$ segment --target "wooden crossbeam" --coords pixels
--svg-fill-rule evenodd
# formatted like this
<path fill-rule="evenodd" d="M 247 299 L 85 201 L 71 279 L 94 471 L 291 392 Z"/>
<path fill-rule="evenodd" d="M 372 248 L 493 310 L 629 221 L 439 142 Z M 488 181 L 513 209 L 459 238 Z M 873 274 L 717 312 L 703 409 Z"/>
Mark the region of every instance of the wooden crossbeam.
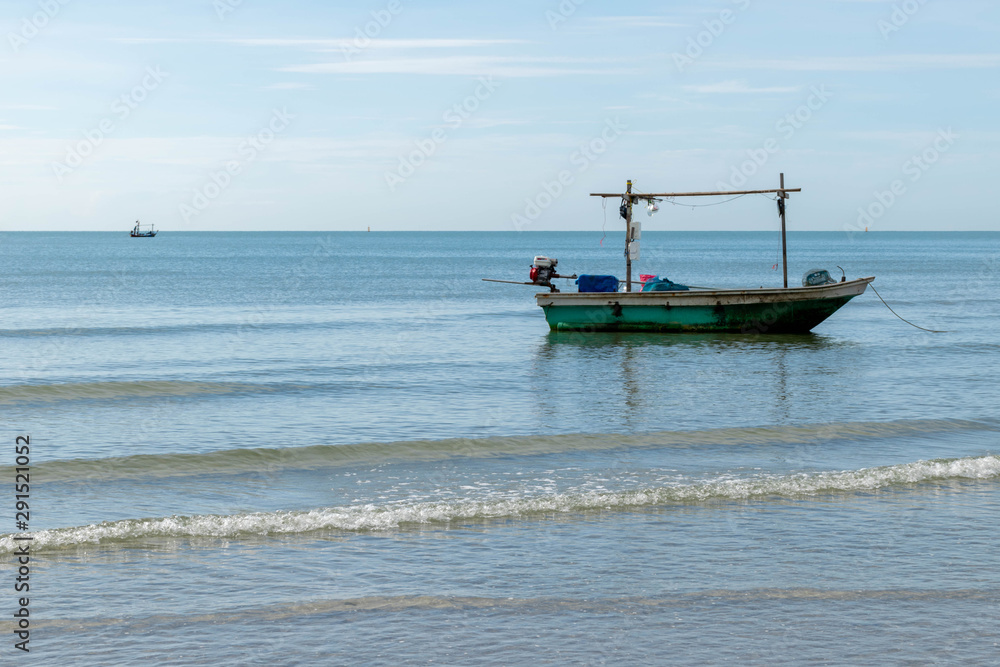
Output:
<path fill-rule="evenodd" d="M 708 196 L 742 195 L 749 194 L 759 194 L 801 192 L 801 188 L 780 188 L 778 189 L 735 191 L 707 192 L 658 193 L 646 193 L 638 194 L 634 193 L 630 194 L 624 193 L 591 193 L 590 196 L 600 197 L 609 198 L 607 197 L 624 198 L 629 196 L 633 199 L 664 198 L 679 197 Z"/>

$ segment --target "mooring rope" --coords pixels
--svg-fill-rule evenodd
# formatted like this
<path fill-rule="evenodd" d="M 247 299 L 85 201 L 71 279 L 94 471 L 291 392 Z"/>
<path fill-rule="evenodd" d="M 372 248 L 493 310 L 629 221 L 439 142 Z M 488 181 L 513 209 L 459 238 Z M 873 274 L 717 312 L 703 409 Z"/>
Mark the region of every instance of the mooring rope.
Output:
<path fill-rule="evenodd" d="M 912 323 L 898 315 L 881 296 L 877 291 L 875 287 L 869 283 L 869 285 L 873 291 L 887 308 L 898 318 L 904 322 L 916 328 L 933 333 L 947 333 L 947 331 L 937 330 L 933 330 L 922 327 Z"/>

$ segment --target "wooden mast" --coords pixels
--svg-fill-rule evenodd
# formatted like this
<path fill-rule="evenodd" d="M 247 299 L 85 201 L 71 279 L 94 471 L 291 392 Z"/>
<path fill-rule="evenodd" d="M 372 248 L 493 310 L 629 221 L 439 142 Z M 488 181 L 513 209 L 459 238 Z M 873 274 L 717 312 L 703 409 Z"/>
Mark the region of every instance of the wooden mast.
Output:
<path fill-rule="evenodd" d="M 784 188 L 784 174 L 780 173 L 780 187 L 776 189 L 733 191 L 662 193 L 645 193 L 638 195 L 632 195 L 632 180 L 627 181 L 627 188 L 626 193 L 591 193 L 591 196 L 606 198 L 615 197 L 622 197 L 626 202 L 626 291 L 631 292 L 631 259 L 629 253 L 629 247 L 632 241 L 632 227 L 631 223 L 633 200 L 643 199 L 704 196 L 717 196 L 759 194 L 777 194 L 780 202 L 780 207 L 782 242 L 782 258 L 784 282 L 784 287 L 788 288 L 787 271 L 787 251 L 785 217 L 785 204 L 784 200 L 789 198 L 788 192 L 801 192 L 801 188 Z"/>
<path fill-rule="evenodd" d="M 626 233 L 625 242 L 626 270 L 626 292 L 631 292 L 631 277 L 632 271 L 630 251 L 630 247 L 632 240 L 632 229 L 631 225 L 632 215 L 632 200 L 631 196 L 632 188 L 632 180 L 627 180 L 626 201 Z"/>
<path fill-rule="evenodd" d="M 787 253 L 786 235 L 785 200 L 788 196 L 784 189 L 784 174 L 780 172 L 780 184 L 781 190 L 777 193 L 779 198 L 781 225 L 782 253 L 782 260 L 784 287 L 788 289 Z"/>

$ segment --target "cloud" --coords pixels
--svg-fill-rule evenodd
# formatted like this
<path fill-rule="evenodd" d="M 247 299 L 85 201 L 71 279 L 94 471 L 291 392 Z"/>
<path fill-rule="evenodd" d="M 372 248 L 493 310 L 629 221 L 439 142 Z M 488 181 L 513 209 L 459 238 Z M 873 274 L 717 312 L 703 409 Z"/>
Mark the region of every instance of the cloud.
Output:
<path fill-rule="evenodd" d="M 0 105 L 0 110 L 16 110 L 39 111 L 48 111 L 57 110 L 56 107 L 38 105 L 22 104 L 10 104 L 6 105 Z"/>
<path fill-rule="evenodd" d="M 517 119 L 487 118 L 473 118 L 465 122 L 465 125 L 471 128 L 485 129 L 506 126 L 521 126 L 530 124 L 529 120 Z"/>
<path fill-rule="evenodd" d="M 684 23 L 679 23 L 664 16 L 659 16 L 652 15 L 648 16 L 611 16 L 593 17 L 586 19 L 587 22 L 605 24 L 605 26 L 627 28 L 645 28 L 680 27 L 690 27 L 690 24 Z"/>
<path fill-rule="evenodd" d="M 128 44 L 173 43 L 195 42 L 229 44 L 256 47 L 297 47 L 325 51 L 340 51 L 359 48 L 354 38 L 319 39 L 315 38 L 194 38 L 172 37 L 128 37 L 126 38 L 112 38 L 111 41 Z M 422 38 L 420 39 L 371 39 L 365 42 L 364 49 L 413 49 L 436 48 L 469 48 L 486 46 L 527 43 L 523 39 L 471 39 Z"/>
<path fill-rule="evenodd" d="M 404 74 L 445 75 L 519 77 L 557 76 L 579 74 L 613 74 L 612 70 L 604 69 L 565 67 L 553 67 L 552 64 L 570 64 L 599 62 L 579 59 L 556 58 L 472 56 L 449 56 L 432 58 L 390 58 L 308 64 L 275 68 L 282 72 L 325 74 Z"/>
<path fill-rule="evenodd" d="M 925 147 L 938 136 L 938 130 L 913 130 L 907 131 L 883 129 L 875 129 L 871 130 L 856 130 L 840 132 L 837 136 L 853 140 L 868 142 L 877 141 L 888 142 Z M 988 149 L 987 144 L 994 144 L 1000 140 L 1000 131 L 980 130 L 968 130 L 962 129 L 961 138 L 966 145 L 976 145 L 981 149 Z"/>
<path fill-rule="evenodd" d="M 929 136 L 932 140 L 935 136 L 935 132 L 919 131 L 875 130 L 855 130 L 851 131 L 840 132 L 840 136 L 849 139 L 868 141 L 883 141 L 909 143 L 915 143 L 926 142 Z"/>
<path fill-rule="evenodd" d="M 146 172 L 155 171 L 158 179 L 168 173 L 173 182 L 185 184 L 231 160 L 242 160 L 239 150 L 241 139 L 221 136 L 182 136 L 184 137 L 107 138 L 86 162 L 66 178 L 68 184 L 85 180 L 99 173 L 121 173 L 105 171 L 116 167 L 130 173 L 129 177 L 141 180 Z M 277 162 L 352 168 L 379 160 L 390 160 L 398 154 L 399 138 L 373 135 L 340 139 L 312 137 L 306 138 L 284 137 L 270 145 L 253 163 L 270 163 Z M 32 179 L 43 187 L 55 186 L 56 181 L 52 171 L 53 162 L 63 160 L 70 149 L 80 141 L 76 138 L 36 138 L 0 137 L 0 176 L 9 180 L 15 177 Z"/>
<path fill-rule="evenodd" d="M 748 86 L 745 82 L 736 80 L 731 80 L 712 84 L 692 85 L 687 85 L 683 88 L 690 92 L 701 94 L 748 94 L 752 93 L 756 94 L 767 93 L 794 93 L 801 89 L 795 86 L 789 87 L 765 87 L 755 88 Z"/>
<path fill-rule="evenodd" d="M 903 54 L 899 55 L 823 57 L 809 57 L 782 59 L 746 59 L 705 62 L 706 66 L 714 68 L 801 71 L 893 71 L 913 69 L 971 69 L 1000 67 L 1000 54 Z"/>
<path fill-rule="evenodd" d="M 296 82 L 280 82 L 278 83 L 274 83 L 263 87 L 262 90 L 315 90 L 318 88 L 311 84 Z"/>
<path fill-rule="evenodd" d="M 113 37 L 108 39 L 110 41 L 125 44 L 146 44 L 163 43 L 186 42 L 199 41 L 191 38 L 157 37 L 159 38 L 147 37 L 127 37 L 123 38 Z"/>
<path fill-rule="evenodd" d="M 377 50 L 400 49 L 471 48 L 489 46 L 526 43 L 524 40 L 506 39 L 448 39 L 432 38 L 430 39 L 372 39 L 364 44 L 364 50 L 373 49 Z M 242 40 L 229 40 L 229 42 L 251 46 L 299 46 L 313 48 L 323 51 L 335 51 L 339 52 L 349 48 L 354 49 L 361 48 L 354 39 L 297 40 L 293 39 L 244 39 Z"/>

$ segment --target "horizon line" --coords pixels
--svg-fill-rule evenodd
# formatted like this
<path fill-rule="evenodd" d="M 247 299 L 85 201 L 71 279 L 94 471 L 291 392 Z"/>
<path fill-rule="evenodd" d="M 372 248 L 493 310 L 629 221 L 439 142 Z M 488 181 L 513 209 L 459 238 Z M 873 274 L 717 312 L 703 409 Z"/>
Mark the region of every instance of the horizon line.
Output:
<path fill-rule="evenodd" d="M 340 233 L 362 234 L 371 233 L 381 234 L 388 233 L 450 233 L 493 234 L 503 233 L 516 234 L 557 233 L 606 233 L 601 230 L 586 229 L 562 230 L 412 230 L 405 229 L 363 230 L 340 229 L 332 230 L 310 230 L 266 229 L 260 230 L 244 229 L 240 230 L 206 229 L 198 230 L 157 230 L 157 236 L 162 234 L 241 233 L 323 233 L 327 234 Z M 993 233 L 1000 234 L 1000 230 L 986 229 L 937 229 L 923 230 L 915 229 L 893 230 L 846 230 L 842 229 L 816 230 L 788 229 L 787 234 L 814 233 L 874 234 L 883 233 Z M 777 230 L 757 229 L 744 230 L 740 229 L 675 229 L 673 230 L 643 230 L 647 234 L 665 234 L 691 232 L 698 233 L 781 233 Z M 128 231 L 112 230 L 72 230 L 64 229 L 42 230 L 19 230 L 0 230 L 0 233 L 84 233 L 125 235 Z"/>

